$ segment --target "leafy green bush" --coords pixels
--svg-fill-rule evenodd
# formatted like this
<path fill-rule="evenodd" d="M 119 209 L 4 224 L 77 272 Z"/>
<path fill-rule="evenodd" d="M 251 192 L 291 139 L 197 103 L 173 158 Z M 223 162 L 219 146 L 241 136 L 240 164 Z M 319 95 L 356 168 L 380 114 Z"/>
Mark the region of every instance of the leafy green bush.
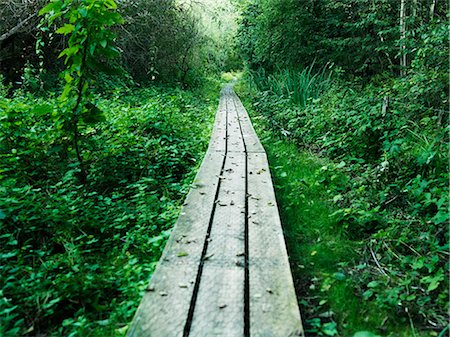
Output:
<path fill-rule="evenodd" d="M 2 99 L 0 103 L 0 254 L 2 260 L 0 286 L 0 335 L 7 336 L 47 334 L 57 336 L 104 336 L 123 335 L 133 315 L 145 286 L 178 214 L 179 208 L 207 145 L 213 107 L 194 94 L 171 88 L 134 90 L 132 94 L 116 90 L 115 97 L 107 100 L 97 95 L 95 101 L 105 114 L 105 120 L 98 123 L 96 129 L 86 126 L 80 134 L 85 144 L 84 159 L 91 176 L 85 185 L 80 185 L 76 177 L 79 167 L 71 153 L 75 150 L 61 138 L 56 125 L 56 98 L 41 99 L 17 92 L 14 99 Z"/>
<path fill-rule="evenodd" d="M 416 326 L 442 331 L 447 324 L 446 311 L 448 304 L 448 233 L 446 226 L 449 220 L 449 173 L 448 140 L 450 128 L 444 121 L 448 103 L 447 59 L 437 46 L 448 38 L 441 31 L 444 26 L 442 22 L 423 31 L 424 41 L 408 75 L 402 78 L 376 77 L 368 84 L 336 79 L 321 96 L 311 100 L 305 106 L 293 103 L 290 96 L 275 90 L 256 93 L 254 106 L 279 133 L 303 147 L 335 161 L 336 165 L 324 167 L 322 183 L 328 186 L 339 173 L 347 176 L 338 187 L 328 188 L 335 193 L 327 198 L 339 208 L 332 216 L 345 237 L 359 244 L 359 261 L 350 260 L 336 269 L 346 275 L 346 283 L 362 299 L 389 313 L 394 317 L 407 323 L 412 320 Z"/>

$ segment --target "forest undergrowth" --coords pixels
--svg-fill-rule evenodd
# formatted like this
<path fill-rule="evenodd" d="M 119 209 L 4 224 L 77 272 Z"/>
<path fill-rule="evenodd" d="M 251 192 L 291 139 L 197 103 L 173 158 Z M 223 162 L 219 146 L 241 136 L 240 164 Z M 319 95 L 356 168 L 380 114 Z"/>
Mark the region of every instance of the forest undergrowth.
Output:
<path fill-rule="evenodd" d="M 448 3 L 428 1 L 341 1 L 249 0 L 243 11 L 237 38 L 247 67 L 239 90 L 264 138 L 273 172 L 302 312 L 308 334 L 314 336 L 443 336 L 448 334 L 449 226 L 449 77 Z"/>
<path fill-rule="evenodd" d="M 427 74 L 414 74 L 404 79 L 387 78 L 369 83 L 345 80 L 331 70 L 325 77 L 322 70 L 313 75 L 309 69 L 296 73 L 297 85 L 302 91 L 296 96 L 280 90 L 279 83 L 295 83 L 295 78 L 285 81 L 288 72 L 273 73 L 272 79 L 259 72 L 248 74 L 237 90 L 244 97 L 267 150 L 273 174 L 301 306 L 309 334 L 321 336 L 349 336 L 362 331 L 374 331 L 366 336 L 442 336 L 447 327 L 448 289 L 448 206 L 449 202 L 447 141 L 449 129 L 445 116 L 445 94 L 440 104 L 427 105 L 426 101 L 442 92 L 416 79 Z M 307 98 L 298 100 L 306 92 Z"/>
<path fill-rule="evenodd" d="M 194 92 L 169 87 L 137 88 L 116 88 L 110 93 L 95 95 L 96 106 L 104 112 L 104 119 L 93 127 L 86 126 L 81 134 L 84 160 L 88 174 L 86 184 L 79 181 L 79 164 L 71 154 L 74 150 L 67 138 L 62 137 L 54 122 L 57 104 L 55 96 L 41 96 L 17 90 L 12 98 L 6 98 L 4 89 L 0 102 L 1 178 L 0 197 L 0 255 L 2 262 L 0 269 L 1 315 L 0 336 L 34 335 L 61 336 L 122 336 L 134 314 L 150 275 L 161 253 L 162 248 L 178 215 L 181 205 L 207 146 L 217 101 L 217 85 L 212 87 Z"/>

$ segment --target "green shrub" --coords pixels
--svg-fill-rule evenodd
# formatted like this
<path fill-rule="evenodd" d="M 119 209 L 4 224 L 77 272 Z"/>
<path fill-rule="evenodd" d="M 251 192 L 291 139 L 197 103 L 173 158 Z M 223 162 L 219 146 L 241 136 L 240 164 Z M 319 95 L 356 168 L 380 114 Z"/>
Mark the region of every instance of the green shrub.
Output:
<path fill-rule="evenodd" d="M 333 160 L 336 165 L 322 167 L 324 178 L 319 182 L 327 187 L 339 175 L 344 174 L 350 178 L 343 180 L 339 187 L 328 187 L 335 194 L 327 198 L 339 208 L 331 215 L 346 238 L 359 245 L 357 262 L 349 261 L 335 269 L 348 275 L 345 283 L 358 297 L 393 317 L 392 324 L 397 320 L 407 325 L 412 319 L 417 329 L 427 327 L 441 331 L 447 325 L 445 309 L 448 305 L 448 280 L 445 276 L 448 265 L 447 253 L 449 246 L 446 225 L 449 220 L 449 174 L 448 139 L 450 129 L 443 120 L 443 113 L 448 102 L 448 82 L 443 78 L 447 63 L 438 51 L 440 61 L 435 60 L 427 68 L 420 62 L 430 62 L 428 58 L 417 58 L 409 75 L 402 78 L 376 77 L 368 84 L 336 79 L 317 98 L 307 101 L 306 105 L 293 103 L 288 91 L 272 90 L 256 92 L 254 107 L 282 137 L 293 140 L 297 145 Z M 430 37 L 418 55 L 434 53 L 429 45 L 442 39 L 439 28 L 435 27 L 425 33 Z M 268 87 L 269 77 L 264 80 L 258 77 L 254 86 L 260 88 Z M 285 84 L 281 80 L 278 87 Z"/>
<path fill-rule="evenodd" d="M 67 151 L 72 151 L 60 137 L 55 122 L 56 97 L 43 99 L 17 93 L 14 99 L 4 99 L 0 103 L 0 254 L 3 262 L 0 268 L 0 335 L 7 336 L 46 334 L 52 336 L 106 336 L 123 335 L 135 311 L 151 273 L 178 214 L 182 200 L 187 192 L 195 170 L 207 146 L 214 108 L 200 96 L 174 88 L 133 90 L 133 96 L 117 90 L 114 98 L 95 97 L 96 104 L 105 112 L 105 119 L 93 127 L 84 127 L 80 135 L 85 143 L 84 159 L 91 176 L 85 185 L 80 185 L 77 179 L 78 166 L 73 156 L 67 156 Z"/>

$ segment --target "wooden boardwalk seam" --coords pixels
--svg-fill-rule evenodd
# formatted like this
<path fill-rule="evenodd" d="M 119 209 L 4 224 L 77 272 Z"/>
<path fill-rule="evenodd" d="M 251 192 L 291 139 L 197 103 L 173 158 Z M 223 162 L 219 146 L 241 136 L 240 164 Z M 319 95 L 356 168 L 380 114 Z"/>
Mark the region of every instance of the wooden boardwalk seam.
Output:
<path fill-rule="evenodd" d="M 127 334 L 128 337 L 207 337 L 211 336 L 232 337 L 279 337 L 304 336 L 284 239 L 266 154 L 254 130 L 249 117 L 240 100 L 229 85 L 222 90 L 218 109 L 209 147 L 177 222 L 167 243 L 162 256 Z"/>

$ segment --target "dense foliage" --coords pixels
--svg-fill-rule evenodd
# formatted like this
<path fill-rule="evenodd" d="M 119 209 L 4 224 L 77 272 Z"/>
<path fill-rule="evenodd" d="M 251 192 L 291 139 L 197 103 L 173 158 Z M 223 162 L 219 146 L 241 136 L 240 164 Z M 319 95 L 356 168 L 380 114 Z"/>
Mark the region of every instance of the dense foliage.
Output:
<path fill-rule="evenodd" d="M 2 98 L 0 105 L 1 176 L 0 201 L 0 255 L 2 259 L 1 276 L 0 335 L 15 336 L 27 333 L 33 335 L 44 333 L 59 336 L 92 336 L 120 334 L 120 329 L 130 321 L 140 298 L 140 294 L 160 253 L 160 246 L 168 235 L 195 168 L 201 159 L 207 144 L 209 126 L 213 115 L 208 103 L 193 94 L 167 88 L 163 90 L 149 89 L 133 93 L 116 91 L 107 99 L 98 97 L 97 104 L 105 113 L 105 120 L 93 127 L 84 128 L 85 161 L 90 174 L 87 183 L 82 186 L 77 176 L 79 167 L 75 159 L 68 155 L 62 145 L 57 127 L 56 98 L 37 98 L 25 93 L 17 93 L 13 99 Z M 125 95 L 121 100 L 112 97 Z"/>
<path fill-rule="evenodd" d="M 364 318 L 367 326 L 381 334 L 394 333 L 394 327 L 403 322 L 405 333 L 436 336 L 447 327 L 448 287 L 449 158 L 448 151 L 449 128 L 448 123 L 448 29 L 445 18 L 448 14 L 447 3 L 434 7 L 421 2 L 408 2 L 405 38 L 400 37 L 399 18 L 400 2 L 384 1 L 314 1 L 301 3 L 287 0 L 249 2 L 244 13 L 240 29 L 240 39 L 249 67 L 248 82 L 253 92 L 254 108 L 272 129 L 284 138 L 328 161 L 313 174 L 304 168 L 302 182 L 281 183 L 288 214 L 295 217 L 292 207 L 306 207 L 299 217 L 308 221 L 303 214 L 319 211 L 313 203 L 304 203 L 302 198 L 313 193 L 311 200 L 318 199 L 314 184 L 324 185 L 322 202 L 329 205 L 321 210 L 328 213 L 333 222 L 321 219 L 332 228 L 326 230 L 310 221 L 311 228 L 287 229 L 296 233 L 289 246 L 307 246 L 327 238 L 332 242 L 314 245 L 314 251 L 292 248 L 316 256 L 305 259 L 316 265 L 298 273 L 301 296 L 318 300 L 303 302 L 309 332 L 321 335 L 351 335 Z M 288 155 L 290 160 L 272 159 L 285 165 L 298 167 L 289 151 L 280 155 Z M 367 304 L 350 313 L 350 302 L 363 301 Z M 315 225 L 323 233 L 333 233 L 334 237 L 311 233 Z M 320 260 L 327 260 L 332 267 L 320 267 Z M 324 254 L 337 254 L 340 259 L 324 258 Z M 401 44 L 408 63 L 402 64 Z M 328 305 L 332 316 L 322 314 Z M 359 321 L 352 316 L 359 310 Z M 294 169 L 284 169 L 292 174 L 297 174 Z"/>
<path fill-rule="evenodd" d="M 0 1 L 0 284 L 0 336 L 123 336 L 129 324 L 205 150 L 218 92 L 217 82 L 209 77 L 246 66 L 244 84 L 240 88 L 269 153 L 306 331 L 310 336 L 443 336 L 448 330 L 449 211 L 448 34 L 449 5 L 446 1 L 428 0 L 235 0 L 231 1 L 121 0 Z"/>
<path fill-rule="evenodd" d="M 63 336 L 123 336 L 132 318 L 173 224 L 207 145 L 218 89 L 215 81 L 207 78 L 206 71 L 217 72 L 221 66 L 214 57 L 208 62 L 201 60 L 204 37 L 194 6 L 171 1 L 57 0 L 45 1 L 37 0 L 24 3 L 9 1 L 0 4 L 0 25 L 0 78 L 5 84 L 0 83 L 0 298 L 0 336 L 34 335 Z M 159 82 L 158 88 L 147 86 Z M 187 85 L 195 89 L 185 91 Z"/>
<path fill-rule="evenodd" d="M 114 28 L 117 35 L 116 47 L 121 51 L 121 56 L 117 61 L 114 68 L 102 69 L 114 74 L 120 68 L 130 74 L 135 80 L 145 82 L 180 82 L 186 85 L 198 85 L 198 78 L 204 70 L 217 71 L 216 57 L 211 56 L 211 62 L 205 62 L 200 58 L 204 56 L 205 47 L 206 35 L 198 18 L 198 10 L 188 3 L 180 3 L 174 0 L 156 0 L 136 1 L 118 0 L 117 5 L 117 12 L 125 19 Z M 69 42 L 67 37 L 54 35 L 54 27 L 41 31 L 39 11 L 47 2 L 42 0 L 34 0 L 25 2 L 3 1 L 0 5 L 0 17 L 8 19 L 0 21 L 0 72 L 8 82 L 18 86 L 22 85 L 26 76 L 30 72 L 42 80 L 41 87 L 50 88 L 55 83 L 50 81 L 52 75 L 62 70 L 64 66 L 58 56 Z M 86 8 L 92 3 L 108 5 L 108 1 L 56 1 L 55 13 L 61 10 L 62 3 L 66 10 L 69 6 Z M 55 26 L 61 23 L 74 24 L 61 19 L 61 14 L 53 18 Z M 217 36 L 206 45 L 217 44 Z M 97 24 L 85 17 L 92 26 Z M 97 17 L 105 23 L 103 15 Z M 43 67 L 45 70 L 44 74 L 38 70 Z M 218 14 L 209 12 L 209 17 Z M 217 54 L 217 47 L 211 51 Z M 35 49 L 36 44 L 39 48 Z"/>
<path fill-rule="evenodd" d="M 243 13 L 239 33 L 240 47 L 251 69 L 265 68 L 267 70 L 274 70 L 277 66 L 302 67 L 308 66 L 315 60 L 321 67 L 331 62 L 348 71 L 362 75 L 371 75 L 386 71 L 398 72 L 400 67 L 399 59 L 405 54 L 409 62 L 416 53 L 417 44 L 424 40 L 423 33 L 429 29 L 429 24 L 438 19 L 445 21 L 449 7 L 447 2 L 427 1 L 405 1 L 405 23 L 406 29 L 404 39 L 400 38 L 399 16 L 401 1 L 381 0 L 347 0 L 343 1 L 315 0 L 298 1 L 294 0 L 264 0 L 260 1 L 248 1 Z"/>

